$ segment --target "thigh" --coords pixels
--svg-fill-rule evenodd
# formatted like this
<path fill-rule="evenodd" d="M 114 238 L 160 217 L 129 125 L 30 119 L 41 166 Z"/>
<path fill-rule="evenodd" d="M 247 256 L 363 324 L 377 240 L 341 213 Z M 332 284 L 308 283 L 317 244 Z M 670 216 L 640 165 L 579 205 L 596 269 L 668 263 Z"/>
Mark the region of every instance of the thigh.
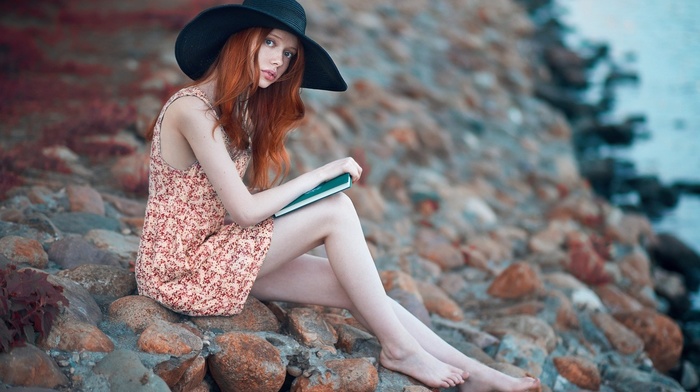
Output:
<path fill-rule="evenodd" d="M 256 280 L 250 293 L 255 297 L 264 301 L 281 301 L 310 304 L 351 309 L 351 302 L 335 275 L 330 264 L 326 258 L 305 254 L 285 263 L 274 270 Z"/>
<path fill-rule="evenodd" d="M 316 202 L 289 214 L 275 219 L 271 243 L 258 275 L 259 277 L 263 277 L 285 264 L 308 252 L 312 249 L 323 244 L 325 240 L 332 231 L 340 226 L 339 219 L 343 219 L 344 213 L 348 215 L 356 214 L 352 205 L 346 195 L 340 193 Z"/>

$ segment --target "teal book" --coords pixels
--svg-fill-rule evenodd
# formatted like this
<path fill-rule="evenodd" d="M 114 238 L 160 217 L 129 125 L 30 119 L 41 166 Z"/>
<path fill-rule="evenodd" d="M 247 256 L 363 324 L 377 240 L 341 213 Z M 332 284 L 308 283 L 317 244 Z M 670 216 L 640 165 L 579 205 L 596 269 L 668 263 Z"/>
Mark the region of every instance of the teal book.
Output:
<path fill-rule="evenodd" d="M 352 186 L 352 180 L 348 172 L 337 177 L 322 183 L 311 190 L 303 194 L 273 215 L 279 217 L 330 195 L 346 190 Z"/>

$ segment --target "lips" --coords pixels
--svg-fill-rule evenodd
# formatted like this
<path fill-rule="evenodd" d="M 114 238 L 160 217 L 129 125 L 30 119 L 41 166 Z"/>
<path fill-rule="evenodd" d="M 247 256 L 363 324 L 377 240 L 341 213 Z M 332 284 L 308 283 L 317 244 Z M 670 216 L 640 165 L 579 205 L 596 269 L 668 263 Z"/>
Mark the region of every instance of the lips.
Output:
<path fill-rule="evenodd" d="M 263 70 L 262 73 L 265 79 L 269 81 L 274 81 L 276 78 L 276 72 L 268 70 Z"/>

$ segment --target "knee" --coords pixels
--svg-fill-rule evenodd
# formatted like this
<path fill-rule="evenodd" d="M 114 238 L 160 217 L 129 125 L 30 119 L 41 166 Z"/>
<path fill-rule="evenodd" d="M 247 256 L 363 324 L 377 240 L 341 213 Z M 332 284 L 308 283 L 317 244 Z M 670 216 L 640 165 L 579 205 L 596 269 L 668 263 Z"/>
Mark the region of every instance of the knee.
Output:
<path fill-rule="evenodd" d="M 341 192 L 330 196 L 322 200 L 322 206 L 325 210 L 324 216 L 331 221 L 337 222 L 338 221 L 357 220 L 357 213 L 351 200 L 345 193 Z"/>

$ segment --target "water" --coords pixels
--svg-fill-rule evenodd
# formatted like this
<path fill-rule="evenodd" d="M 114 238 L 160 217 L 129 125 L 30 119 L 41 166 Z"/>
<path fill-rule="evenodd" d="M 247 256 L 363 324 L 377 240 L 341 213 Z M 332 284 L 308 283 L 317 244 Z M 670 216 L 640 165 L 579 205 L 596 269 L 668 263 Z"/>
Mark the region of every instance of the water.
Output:
<path fill-rule="evenodd" d="M 632 147 L 610 149 L 607 154 L 634 162 L 640 174 L 656 175 L 667 185 L 680 180 L 700 182 L 700 22 L 700 0 L 557 0 L 561 13 L 561 21 L 575 31 L 567 37 L 567 43 L 573 48 L 580 48 L 585 41 L 609 44 L 611 61 L 626 70 L 634 71 L 639 77 L 639 82 L 620 85 L 615 91 L 615 105 L 607 120 L 618 124 L 631 115 L 645 114 L 649 139 L 636 141 Z M 683 195 L 677 207 L 653 223 L 657 231 L 671 232 L 700 253 L 700 196 Z M 588 93 L 592 99 L 600 95 L 603 79 L 610 70 L 601 65 L 591 74 L 594 84 Z M 695 304 L 700 308 L 700 300 Z"/>

